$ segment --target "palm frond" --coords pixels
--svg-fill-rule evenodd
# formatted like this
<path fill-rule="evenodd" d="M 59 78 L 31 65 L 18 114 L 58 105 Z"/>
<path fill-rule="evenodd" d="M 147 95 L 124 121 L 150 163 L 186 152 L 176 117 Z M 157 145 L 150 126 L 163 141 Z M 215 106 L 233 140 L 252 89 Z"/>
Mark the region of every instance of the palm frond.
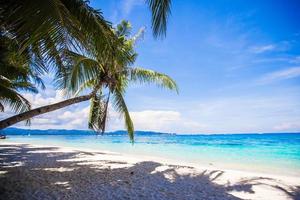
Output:
<path fill-rule="evenodd" d="M 116 36 L 119 37 L 127 37 L 129 36 L 132 29 L 132 27 L 130 23 L 128 22 L 130 21 L 124 20 L 123 20 L 117 25 L 116 30 Z"/>
<path fill-rule="evenodd" d="M 146 0 L 146 2 L 148 5 L 151 11 L 152 15 L 152 25 L 153 33 L 154 37 L 165 36 L 166 34 L 167 24 L 168 18 L 170 14 L 171 0 Z"/>
<path fill-rule="evenodd" d="M 109 93 L 106 99 L 107 100 L 99 101 L 101 102 L 101 106 L 100 109 L 102 109 L 98 111 L 98 128 L 100 132 L 101 130 L 101 134 L 104 134 L 106 127 L 107 118 L 108 110 L 108 105 L 110 97 L 110 93 Z"/>
<path fill-rule="evenodd" d="M 101 12 L 90 7 L 88 1 L 82 0 L 45 0 L 41 1 L 31 0 L 12 0 L 8 1 L 1 1 L 0 5 L 1 11 L 1 32 L 14 38 L 18 41 L 21 47 L 19 48 L 21 53 L 25 53 L 29 48 L 31 57 L 35 59 L 35 63 L 55 63 L 54 67 L 59 67 L 58 72 L 59 74 L 63 72 L 61 66 L 63 62 L 62 54 L 64 50 L 78 48 L 101 52 L 111 52 L 117 42 L 117 38 L 113 32 L 110 23 L 104 19 Z M 43 67 L 40 64 L 38 66 Z"/>
<path fill-rule="evenodd" d="M 41 73 L 34 68 L 31 64 L 31 60 L 27 58 L 28 54 L 19 54 L 18 49 L 19 47 L 16 40 L 6 36 L 0 35 L 0 64 L 1 68 L 0 73 L 0 99 L 3 110 L 4 110 L 4 106 L 7 106 L 17 113 L 29 110 L 30 109 L 30 105 L 29 101 L 24 98 L 19 92 L 22 91 L 37 93 L 38 91 L 35 85 L 41 86 L 42 90 L 44 87 L 43 82 L 40 77 Z"/>
<path fill-rule="evenodd" d="M 82 90 L 82 86 L 92 82 L 96 83 L 95 82 L 99 76 L 102 70 L 103 72 L 103 68 L 101 65 L 98 61 L 80 54 L 76 53 L 77 52 L 68 51 L 67 55 L 70 59 L 70 61 L 69 65 L 71 66 L 69 69 L 68 74 L 65 78 L 66 78 L 66 82 L 63 82 L 62 87 L 67 89 L 72 95 L 80 90 Z"/>
<path fill-rule="evenodd" d="M 83 83 L 79 86 L 79 89 L 75 92 L 73 96 L 78 96 L 83 90 L 88 89 L 93 89 L 91 88 L 95 87 L 97 81 L 96 81 L 92 79 L 92 80 L 87 81 Z M 67 90 L 66 92 L 68 92 Z"/>
<path fill-rule="evenodd" d="M 4 106 L 0 101 L 0 112 L 4 112 Z"/>
<path fill-rule="evenodd" d="M 24 81 L 24 82 L 22 81 L 18 82 L 16 81 L 12 83 L 11 86 L 14 89 L 20 91 L 24 91 L 34 93 L 38 93 L 38 90 L 37 89 L 32 83 Z"/>
<path fill-rule="evenodd" d="M 100 104 L 99 99 L 96 95 L 95 97 L 93 97 L 90 101 L 90 108 L 88 124 L 88 128 L 90 129 L 97 130 L 96 123 L 96 122 L 98 118 L 98 112 Z"/>
<path fill-rule="evenodd" d="M 125 126 L 128 133 L 129 137 L 132 143 L 134 140 L 134 126 L 132 121 L 127 107 L 125 101 L 123 97 L 123 95 L 119 90 L 115 90 L 113 93 L 113 105 L 117 112 L 122 113 L 125 121 Z"/>
<path fill-rule="evenodd" d="M 0 85 L 0 97 L 1 95 L 0 101 L 2 105 L 8 105 L 14 112 L 19 113 L 24 112 L 30 110 L 31 106 L 29 101 L 23 97 L 23 96 L 12 89 L 7 87 L 2 87 L 4 86 Z"/>
<path fill-rule="evenodd" d="M 152 83 L 157 85 L 160 87 L 166 88 L 171 90 L 175 90 L 178 94 L 178 88 L 176 82 L 171 78 L 167 75 L 151 70 L 149 70 L 141 68 L 128 68 L 129 78 L 129 80 L 136 82 L 137 81 L 143 84 L 146 83 Z"/>
<path fill-rule="evenodd" d="M 89 120 L 88 125 L 89 129 L 91 129 L 102 134 L 105 132 L 107 118 L 108 106 L 109 98 L 109 94 L 105 100 L 104 97 L 105 96 L 97 96 L 97 95 L 91 99 L 91 102 Z"/>
<path fill-rule="evenodd" d="M 146 28 L 145 27 L 141 27 L 143 28 L 140 28 L 138 32 L 130 39 L 132 41 L 132 45 L 135 46 L 139 40 L 143 39 L 145 32 Z"/>

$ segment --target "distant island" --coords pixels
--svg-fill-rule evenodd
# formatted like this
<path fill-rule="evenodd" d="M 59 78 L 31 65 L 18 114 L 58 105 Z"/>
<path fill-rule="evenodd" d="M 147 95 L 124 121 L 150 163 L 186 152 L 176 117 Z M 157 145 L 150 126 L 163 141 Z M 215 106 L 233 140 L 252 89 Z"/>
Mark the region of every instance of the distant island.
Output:
<path fill-rule="evenodd" d="M 8 128 L 6 129 L 1 131 L 1 134 L 8 135 L 93 135 L 97 134 L 97 132 L 90 130 L 77 130 L 57 129 L 50 129 L 46 130 L 32 129 L 26 129 L 12 128 Z M 149 131 L 136 131 L 135 134 L 140 135 L 153 135 L 172 134 L 176 134 L 174 133 L 164 133 Z M 103 134 L 108 135 L 126 135 L 128 134 L 127 131 L 119 130 L 117 131 L 110 132 L 106 132 Z"/>
<path fill-rule="evenodd" d="M 31 129 L 11 128 L 6 128 L 8 129 L 1 130 L 0 134 L 3 135 L 97 135 L 97 134 L 101 135 L 102 134 L 91 130 L 72 130 L 66 129 L 48 129 L 44 130 L 36 129 Z M 201 135 L 205 136 L 210 135 L 216 135 L 220 136 L 225 135 L 227 137 L 231 135 L 235 136 L 238 135 L 263 135 L 267 134 L 270 135 L 274 135 L 285 134 L 283 135 L 292 134 L 300 134 L 299 132 L 291 133 L 215 133 L 211 134 L 205 133 L 198 133 L 192 134 L 188 133 L 182 134 L 184 133 L 168 133 L 164 132 L 146 131 L 135 131 L 135 134 L 138 135 L 182 135 L 186 136 L 193 135 Z M 118 131 L 105 132 L 104 135 L 127 135 L 128 133 L 127 131 L 123 130 L 116 130 Z"/>

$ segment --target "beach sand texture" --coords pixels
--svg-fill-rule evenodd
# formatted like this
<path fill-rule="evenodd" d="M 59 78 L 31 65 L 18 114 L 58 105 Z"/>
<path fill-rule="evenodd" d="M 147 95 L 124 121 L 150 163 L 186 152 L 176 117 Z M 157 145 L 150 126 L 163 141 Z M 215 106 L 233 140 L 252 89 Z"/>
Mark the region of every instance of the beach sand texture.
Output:
<path fill-rule="evenodd" d="M 271 175 L 262 176 L 258 174 L 236 171 L 231 171 L 211 169 L 202 169 L 189 166 L 183 166 L 171 164 L 166 164 L 159 160 L 150 160 L 131 157 L 115 153 L 105 152 L 84 151 L 82 150 L 58 147 L 33 146 L 26 144 L 15 144 L 0 142 L 0 199 L 6 200 L 15 199 L 68 199 L 72 200 L 81 199 L 169 199 L 207 199 L 215 200 L 258 199 L 274 200 L 287 199 L 300 199 L 300 184 L 299 177 L 283 177 L 279 178 Z"/>

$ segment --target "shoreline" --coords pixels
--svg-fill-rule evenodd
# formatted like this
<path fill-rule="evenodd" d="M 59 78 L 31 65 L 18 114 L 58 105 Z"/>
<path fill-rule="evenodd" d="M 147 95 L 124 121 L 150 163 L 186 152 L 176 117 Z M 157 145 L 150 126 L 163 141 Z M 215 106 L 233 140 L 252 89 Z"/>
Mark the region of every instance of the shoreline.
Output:
<path fill-rule="evenodd" d="M 194 163 L 182 161 L 174 159 L 170 159 L 162 157 L 154 156 L 150 156 L 138 154 L 121 153 L 107 150 L 95 150 L 91 148 L 79 147 L 74 147 L 58 145 L 40 145 L 27 143 L 11 142 L 7 142 L 1 143 L 0 141 L 0 146 L 1 144 L 8 145 L 26 145 L 38 147 L 54 147 L 62 149 L 68 151 L 80 151 L 100 153 L 105 153 L 118 156 L 119 158 L 123 160 L 123 158 L 129 158 L 130 160 L 138 162 L 139 161 L 155 161 L 164 164 L 168 164 L 182 166 L 193 167 L 197 169 L 204 170 L 220 170 L 233 173 L 246 174 L 250 176 L 265 176 L 274 178 L 279 179 L 292 179 L 296 181 L 296 180 L 300 182 L 300 176 L 290 175 L 288 174 L 284 175 L 276 173 L 268 172 L 266 173 L 259 171 L 243 169 L 233 169 L 228 166 L 223 167 L 223 168 L 213 165 L 206 165 L 202 163 L 196 164 L 198 163 Z"/>
<path fill-rule="evenodd" d="M 122 153 L 101 149 L 96 149 L 81 147 L 75 147 L 59 145 L 54 145 L 52 144 L 48 145 L 36 144 L 17 142 L 8 142 L 4 141 L 3 144 L 22 145 L 22 144 L 35 146 L 42 147 L 50 147 L 48 146 L 60 148 L 67 150 L 86 151 L 114 154 L 123 157 L 131 158 L 133 160 L 141 161 L 154 160 L 161 163 L 168 164 L 192 167 L 203 170 L 207 169 L 212 170 L 219 170 L 236 173 L 247 174 L 254 176 L 269 176 L 274 178 L 285 179 L 287 178 L 299 180 L 300 184 L 300 174 L 284 174 L 271 172 L 263 170 L 259 170 L 259 167 L 252 170 L 246 169 L 241 169 L 244 167 L 241 165 L 228 165 L 228 163 L 218 163 L 217 165 L 213 164 L 196 163 L 167 158 L 163 157 L 155 156 L 151 156 L 139 154 Z M 218 165 L 225 164 L 221 167 Z"/>
<path fill-rule="evenodd" d="M 299 189 L 300 178 L 298 177 L 273 175 L 253 172 L 216 168 L 212 166 L 191 165 L 191 164 L 178 161 L 171 162 L 162 158 L 141 156 L 136 156 L 108 151 L 103 151 L 81 148 L 64 147 L 51 145 L 35 145 L 23 143 L 7 142 L 1 142 L 0 146 L 14 147 L 38 149 L 32 154 L 29 150 L 30 156 L 34 156 L 34 162 L 40 163 L 47 162 L 48 157 L 43 157 L 35 158 L 35 156 L 44 153 L 49 156 L 54 153 L 58 152 L 63 155 L 71 152 L 76 154 L 75 162 L 81 162 L 95 165 L 94 167 L 106 166 L 109 169 L 130 168 L 140 164 L 138 163 L 151 163 L 157 165 L 157 167 L 153 169 L 151 173 L 162 172 L 167 168 L 177 173 L 183 173 L 183 178 L 187 175 L 192 176 L 199 176 L 205 174 L 217 174 L 212 177 L 209 176 L 210 185 L 217 185 L 223 189 L 226 188 L 232 188 L 238 184 L 239 186 L 231 191 L 223 194 L 224 195 L 232 195 L 232 196 L 244 199 L 272 199 L 276 200 L 287 199 L 296 199 L 291 197 L 295 193 L 294 188 Z M 155 180 L 153 184 L 161 184 L 159 180 Z M 56 159 L 54 166 L 58 168 Z M 299 195 L 299 191 L 297 190 L 295 195 Z M 5 148 L 0 147 L 5 153 Z M 47 149 L 52 149 L 48 154 Z M 143 167 L 139 170 L 143 171 L 145 167 Z M 104 161 L 109 163 L 104 165 Z M 85 178 L 89 179 L 92 177 L 87 177 Z M 163 175 L 167 177 L 169 175 Z M 192 180 L 186 182 L 192 182 Z M 251 189 L 247 188 L 251 186 Z M 243 190 L 244 186 L 246 189 Z M 91 170 L 90 168 L 86 170 Z"/>

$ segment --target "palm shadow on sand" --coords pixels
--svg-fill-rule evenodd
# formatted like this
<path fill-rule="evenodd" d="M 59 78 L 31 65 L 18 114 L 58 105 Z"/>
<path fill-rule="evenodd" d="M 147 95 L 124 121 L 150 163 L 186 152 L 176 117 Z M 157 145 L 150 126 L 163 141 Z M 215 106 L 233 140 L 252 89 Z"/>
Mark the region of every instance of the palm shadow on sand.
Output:
<path fill-rule="evenodd" d="M 179 166 L 174 166 L 158 172 L 156 169 L 163 166 L 162 164 L 150 161 L 137 163 L 131 166 L 127 166 L 119 168 L 109 168 L 114 164 L 121 166 L 128 163 L 105 160 L 98 160 L 96 165 L 77 158 L 83 155 L 91 156 L 100 153 L 79 151 L 73 152 L 60 152 L 58 148 L 53 147 L 49 148 L 45 147 L 38 148 L 25 145 L 0 145 L 0 199 L 6 200 L 15 199 L 104 199 L 195 199 L 234 200 L 239 199 L 229 193 L 233 191 L 242 191 L 248 193 L 254 193 L 252 187 L 259 182 L 256 181 L 265 178 L 260 177 L 255 180 L 251 179 L 242 181 L 236 184 L 220 185 L 214 183 L 213 181 L 221 176 L 224 172 L 215 170 L 209 172 L 205 171 L 201 174 L 193 175 L 189 174 L 185 175 L 180 174 L 175 170 Z M 298 187 L 288 190 L 279 186 L 271 186 L 285 193 L 293 199 L 298 200 L 300 196 L 300 188 Z"/>

